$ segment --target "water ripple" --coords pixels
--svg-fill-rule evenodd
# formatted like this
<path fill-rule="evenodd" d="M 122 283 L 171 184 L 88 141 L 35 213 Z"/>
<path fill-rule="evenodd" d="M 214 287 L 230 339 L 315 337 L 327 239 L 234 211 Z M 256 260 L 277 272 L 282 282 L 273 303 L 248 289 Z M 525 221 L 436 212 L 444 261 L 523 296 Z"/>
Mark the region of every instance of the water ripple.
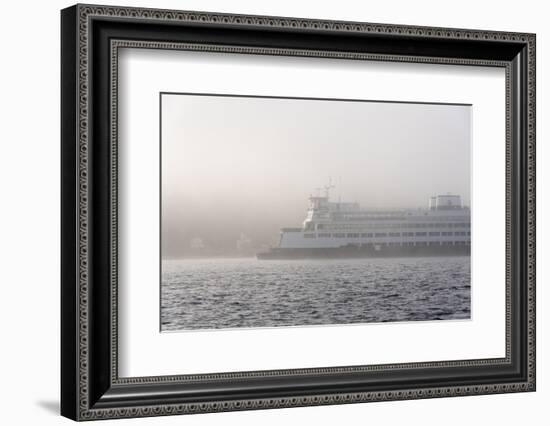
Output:
<path fill-rule="evenodd" d="M 259 261 L 255 259 L 220 259 L 163 261 L 161 293 L 161 326 L 163 331 L 171 330 L 311 325 L 403 321 L 470 319 L 470 257 L 437 258 L 411 258 Z"/>

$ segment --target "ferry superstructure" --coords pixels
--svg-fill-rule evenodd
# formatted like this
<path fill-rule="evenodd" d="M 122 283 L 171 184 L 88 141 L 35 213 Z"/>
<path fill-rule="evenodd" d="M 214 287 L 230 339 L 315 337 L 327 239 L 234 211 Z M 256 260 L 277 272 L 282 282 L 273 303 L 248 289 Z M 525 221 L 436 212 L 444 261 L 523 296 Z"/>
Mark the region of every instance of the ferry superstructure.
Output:
<path fill-rule="evenodd" d="M 268 251 L 257 255 L 258 259 L 284 259 L 318 257 L 352 257 L 426 255 L 469 255 L 471 237 L 470 208 L 463 205 L 460 195 L 438 195 L 430 197 L 427 208 L 390 210 L 363 210 L 357 202 L 334 202 L 329 199 L 329 187 L 325 187 L 325 195 L 310 196 L 307 215 L 301 227 L 281 229 L 279 244 Z"/>

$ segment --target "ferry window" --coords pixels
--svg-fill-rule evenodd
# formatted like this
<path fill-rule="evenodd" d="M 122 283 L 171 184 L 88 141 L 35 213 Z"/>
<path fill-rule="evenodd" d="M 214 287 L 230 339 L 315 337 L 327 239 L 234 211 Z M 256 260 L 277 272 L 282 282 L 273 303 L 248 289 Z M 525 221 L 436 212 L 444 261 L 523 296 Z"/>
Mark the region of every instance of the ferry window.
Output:
<path fill-rule="evenodd" d="M 412 232 L 405 232 L 404 231 L 403 236 L 407 236 L 410 237 L 414 236 L 414 233 Z"/>
<path fill-rule="evenodd" d="M 314 234 L 304 234 L 304 238 L 316 238 L 316 235 Z"/>
<path fill-rule="evenodd" d="M 331 237 L 331 234 L 329 233 L 319 233 L 318 236 L 320 238 L 327 238 Z"/>
<path fill-rule="evenodd" d="M 431 232 L 430 231 L 429 236 L 440 236 L 440 232 Z"/>
<path fill-rule="evenodd" d="M 346 234 L 342 233 L 336 233 L 332 235 L 335 237 L 340 238 L 344 238 Z"/>
<path fill-rule="evenodd" d="M 388 236 L 393 237 L 399 237 L 400 235 L 400 233 L 397 233 L 393 232 L 388 234 L 390 235 Z"/>
<path fill-rule="evenodd" d="M 416 232 L 416 234 L 414 235 L 419 236 L 425 236 L 428 234 L 425 232 Z"/>
<path fill-rule="evenodd" d="M 348 233 L 347 236 L 349 238 L 358 238 L 359 236 L 359 234 L 357 233 Z"/>
<path fill-rule="evenodd" d="M 387 237 L 387 234 L 385 233 L 375 233 L 375 237 Z"/>
<path fill-rule="evenodd" d="M 366 238 L 370 238 L 374 235 L 371 233 L 363 233 L 362 232 L 361 237 Z"/>

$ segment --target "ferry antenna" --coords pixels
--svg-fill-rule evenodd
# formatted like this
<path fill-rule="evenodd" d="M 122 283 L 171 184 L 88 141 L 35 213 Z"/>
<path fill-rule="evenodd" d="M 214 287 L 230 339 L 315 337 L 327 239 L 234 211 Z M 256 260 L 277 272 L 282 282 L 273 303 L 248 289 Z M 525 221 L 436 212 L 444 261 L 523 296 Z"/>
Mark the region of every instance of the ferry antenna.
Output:
<path fill-rule="evenodd" d="M 333 178 L 329 177 L 328 185 L 325 185 L 324 188 L 325 192 L 325 196 L 328 200 L 329 196 L 329 193 L 331 189 L 335 188 L 335 185 L 332 184 L 332 179 Z"/>

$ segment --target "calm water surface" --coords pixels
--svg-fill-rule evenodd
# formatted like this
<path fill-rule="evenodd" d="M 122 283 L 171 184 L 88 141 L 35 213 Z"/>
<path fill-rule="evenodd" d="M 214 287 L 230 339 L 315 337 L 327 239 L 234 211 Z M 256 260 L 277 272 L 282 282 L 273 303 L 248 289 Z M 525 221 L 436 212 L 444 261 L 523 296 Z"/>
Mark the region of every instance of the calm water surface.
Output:
<path fill-rule="evenodd" d="M 206 259 L 164 260 L 162 266 L 161 301 L 161 327 L 163 331 L 193 329 L 290 326 L 400 321 L 470 319 L 470 256 L 457 257 L 311 260 Z"/>

